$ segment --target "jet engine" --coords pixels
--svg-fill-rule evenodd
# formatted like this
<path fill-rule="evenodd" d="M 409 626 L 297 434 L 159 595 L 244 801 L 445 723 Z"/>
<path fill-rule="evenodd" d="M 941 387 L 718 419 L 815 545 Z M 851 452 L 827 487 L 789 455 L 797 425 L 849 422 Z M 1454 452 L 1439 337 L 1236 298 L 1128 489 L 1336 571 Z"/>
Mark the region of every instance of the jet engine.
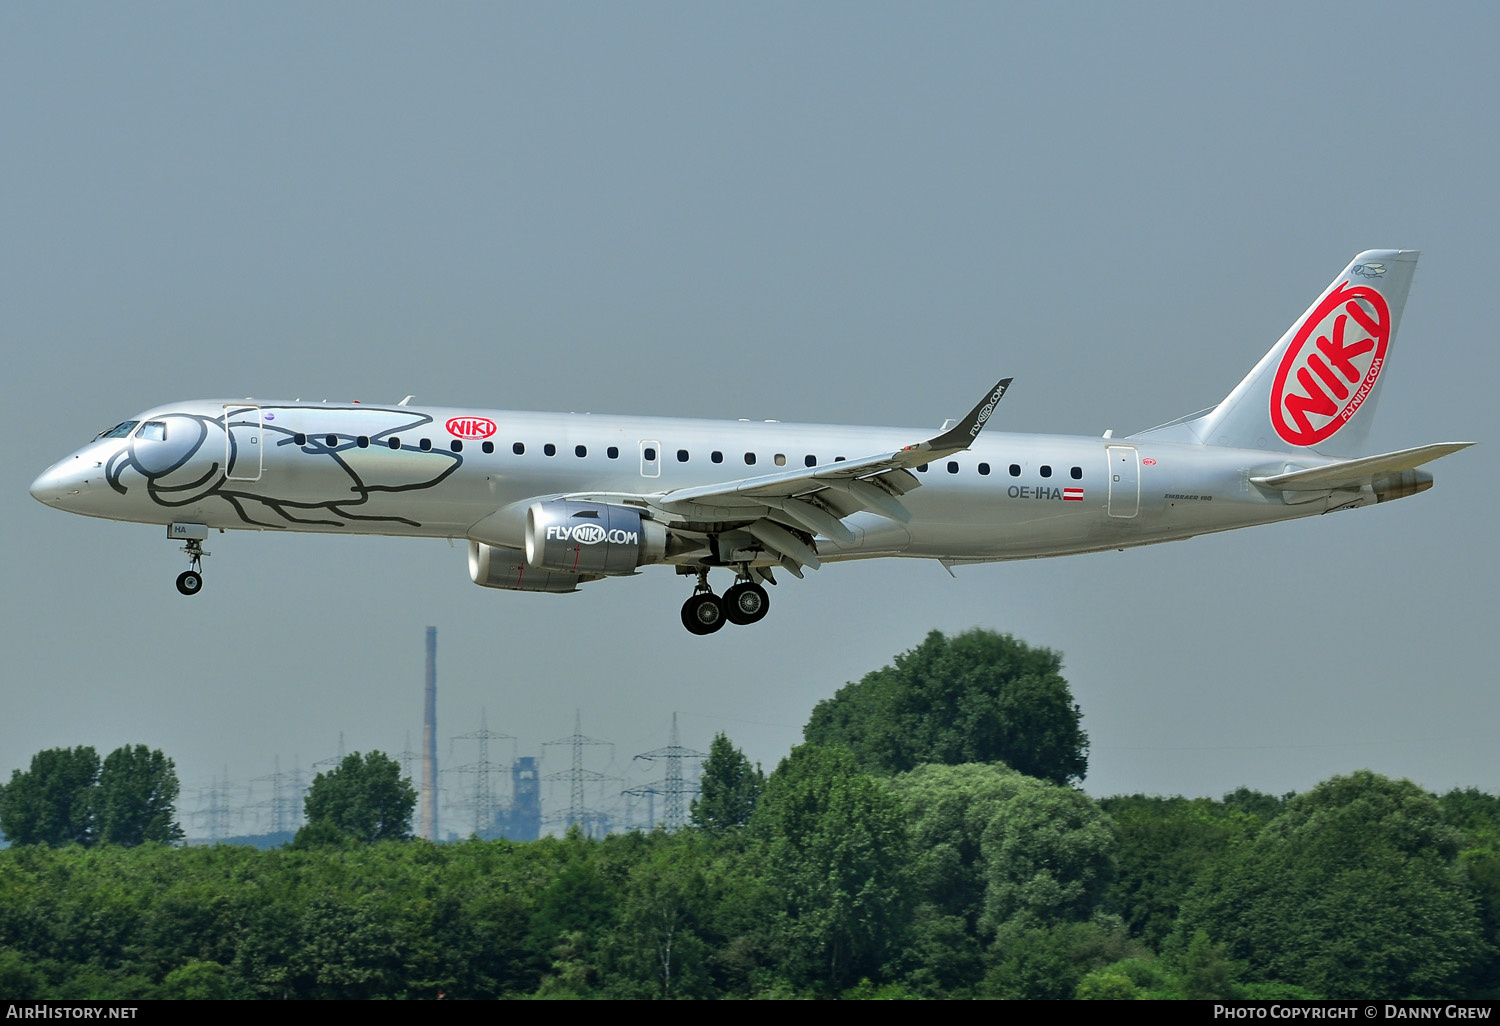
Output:
<path fill-rule="evenodd" d="M 663 561 L 666 553 L 667 529 L 660 523 L 643 517 L 639 511 L 624 506 L 569 500 L 536 502 L 528 508 L 525 541 L 526 562 L 533 568 L 570 574 L 597 575 L 629 575 L 642 565 Z"/>
<path fill-rule="evenodd" d="M 470 540 L 469 545 L 469 567 L 472 580 L 480 586 L 530 592 L 565 593 L 575 591 L 579 583 L 599 579 L 599 575 L 581 576 L 569 573 L 556 573 L 535 569 L 528 564 L 524 553 L 517 549 L 491 545 Z"/>

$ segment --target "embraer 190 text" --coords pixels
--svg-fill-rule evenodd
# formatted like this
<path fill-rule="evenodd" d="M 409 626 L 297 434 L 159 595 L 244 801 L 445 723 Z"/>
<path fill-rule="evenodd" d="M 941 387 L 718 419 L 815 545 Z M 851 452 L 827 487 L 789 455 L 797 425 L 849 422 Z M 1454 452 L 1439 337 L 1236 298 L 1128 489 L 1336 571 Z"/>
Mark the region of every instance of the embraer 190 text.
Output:
<path fill-rule="evenodd" d="M 917 432 L 891 428 L 558 414 L 347 404 L 207 400 L 162 405 L 117 425 L 45 471 L 29 489 L 43 503 L 87 516 L 164 525 L 191 559 L 176 585 L 185 596 L 200 591 L 203 544 L 211 530 L 252 529 L 467 539 L 473 582 L 514 591 L 567 593 L 585 584 L 663 563 L 696 580 L 681 620 L 696 635 L 764 618 L 776 570 L 797 577 L 828 562 L 875 557 L 935 558 L 946 566 L 1119 549 L 1374 504 L 1427 490 L 1433 478 L 1418 468 L 1469 443 L 1436 444 L 1360 457 L 1418 257 L 1414 250 L 1360 253 L 1217 407 L 1124 438 L 982 433 L 1011 381 L 999 381 L 962 420 L 925 439 Z M 710 588 L 709 572 L 731 570 L 735 582 L 720 596 Z"/>

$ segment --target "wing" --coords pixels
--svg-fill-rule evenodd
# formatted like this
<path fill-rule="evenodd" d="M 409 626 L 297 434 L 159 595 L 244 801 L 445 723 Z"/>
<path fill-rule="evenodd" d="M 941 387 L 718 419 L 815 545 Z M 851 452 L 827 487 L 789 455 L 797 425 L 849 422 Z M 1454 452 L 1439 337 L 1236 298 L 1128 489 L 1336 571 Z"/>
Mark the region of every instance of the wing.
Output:
<path fill-rule="evenodd" d="M 801 468 L 720 483 L 627 497 L 632 505 L 646 505 L 665 520 L 710 534 L 741 528 L 788 571 L 800 577 L 802 567 L 817 568 L 821 565 L 812 536 L 819 534 L 848 543 L 856 538 L 842 520 L 861 510 L 904 523 L 911 517 L 900 498 L 921 485 L 910 469 L 967 449 L 988 421 L 1013 379 L 1007 378 L 997 383 L 963 420 L 940 434 L 897 450 L 810 468 Z M 621 496 L 594 495 L 569 497 L 620 502 Z"/>

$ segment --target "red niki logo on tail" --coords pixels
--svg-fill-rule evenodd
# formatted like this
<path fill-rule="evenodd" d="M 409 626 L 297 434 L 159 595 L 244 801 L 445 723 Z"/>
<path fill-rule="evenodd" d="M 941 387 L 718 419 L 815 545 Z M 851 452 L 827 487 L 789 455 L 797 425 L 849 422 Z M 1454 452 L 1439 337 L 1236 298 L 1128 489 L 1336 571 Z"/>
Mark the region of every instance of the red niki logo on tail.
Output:
<path fill-rule="evenodd" d="M 1270 398 L 1270 418 L 1276 433 L 1289 444 L 1309 447 L 1334 435 L 1352 418 L 1371 391 L 1382 370 L 1391 332 L 1389 309 L 1383 295 L 1368 285 L 1351 285 L 1347 281 L 1335 288 L 1308 316 L 1285 353 L 1276 372 Z"/>

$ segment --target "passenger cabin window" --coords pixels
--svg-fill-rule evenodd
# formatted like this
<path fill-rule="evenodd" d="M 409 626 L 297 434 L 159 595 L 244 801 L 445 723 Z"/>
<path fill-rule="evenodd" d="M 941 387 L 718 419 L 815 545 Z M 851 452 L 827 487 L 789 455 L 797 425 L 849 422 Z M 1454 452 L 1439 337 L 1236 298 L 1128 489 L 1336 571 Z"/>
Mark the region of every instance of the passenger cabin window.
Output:
<path fill-rule="evenodd" d="M 978 464 L 978 473 L 982 476 L 988 476 L 991 471 L 990 465 L 986 462 L 982 462 Z"/>
<path fill-rule="evenodd" d="M 606 454 L 609 459 L 618 459 L 619 455 L 619 450 L 617 446 L 609 446 L 606 451 Z"/>
<path fill-rule="evenodd" d="M 928 470 L 928 464 L 922 464 L 916 467 L 917 472 L 926 473 Z"/>
<path fill-rule="evenodd" d="M 1019 477 L 1021 474 L 1021 468 L 1019 464 L 1014 464 L 1009 465 L 1008 471 L 1011 477 Z"/>
<path fill-rule="evenodd" d="M 525 447 L 524 443 L 518 441 L 518 442 L 513 443 L 512 449 L 514 454 L 521 455 L 525 453 Z"/>
<path fill-rule="evenodd" d="M 774 462 L 777 467 L 784 467 L 786 464 L 786 455 L 778 452 L 774 457 Z"/>
<path fill-rule="evenodd" d="M 456 453 L 461 452 L 463 448 L 463 441 L 455 439 L 450 442 L 450 450 Z"/>
<path fill-rule="evenodd" d="M 1072 479 L 1077 480 L 1081 479 L 1082 475 L 1082 469 L 1078 466 L 1073 466 L 1070 471 L 1070 475 Z"/>
<path fill-rule="evenodd" d="M 293 439 L 294 443 L 299 446 L 305 445 L 307 441 L 307 437 L 305 433 L 299 433 L 294 434 Z"/>
<path fill-rule="evenodd" d="M 368 448 L 370 443 L 368 436 L 357 436 L 356 443 L 357 447 L 362 448 Z"/>
<path fill-rule="evenodd" d="M 1039 468 L 1040 476 L 1043 478 L 1050 478 L 1052 474 L 1052 468 L 1048 465 L 1043 465 Z"/>
<path fill-rule="evenodd" d="M 582 444 L 575 446 L 575 456 L 579 458 L 586 458 L 587 454 L 587 447 Z"/>
<path fill-rule="evenodd" d="M 399 450 L 401 447 L 401 443 L 399 437 L 392 436 L 388 441 L 389 448 L 393 450 Z"/>
<path fill-rule="evenodd" d="M 685 449 L 678 449 L 676 456 L 678 462 L 685 463 L 689 461 L 689 452 Z"/>
<path fill-rule="evenodd" d="M 549 457 L 552 457 L 556 455 L 556 446 L 552 443 L 546 443 L 543 450 L 545 455 Z"/>
<path fill-rule="evenodd" d="M 151 421 L 143 424 L 136 433 L 136 438 L 150 440 L 166 440 L 166 424 L 162 421 Z"/>
<path fill-rule="evenodd" d="M 810 454 L 805 456 L 804 462 L 806 467 L 815 467 L 817 464 L 817 458 L 813 455 Z"/>
<path fill-rule="evenodd" d="M 959 471 L 959 464 L 955 461 L 949 461 L 947 465 L 947 469 L 950 474 L 957 474 Z"/>
<path fill-rule="evenodd" d="M 723 461 L 723 455 L 721 451 L 715 450 L 710 453 L 711 462 L 715 464 L 721 464 Z"/>
<path fill-rule="evenodd" d="M 756 455 L 752 452 L 746 452 L 744 455 L 744 461 L 746 465 L 754 465 L 756 462 Z"/>
<path fill-rule="evenodd" d="M 484 441 L 482 444 L 482 451 L 487 454 L 490 454 L 494 452 L 494 443 L 491 441 Z"/>
<path fill-rule="evenodd" d="M 333 434 L 326 435 L 326 443 L 329 448 L 335 448 L 338 444 L 338 440 L 337 436 Z"/>
<path fill-rule="evenodd" d="M 657 457 L 657 450 L 653 447 L 647 447 L 642 450 L 642 458 L 648 463 L 656 461 Z"/>
<path fill-rule="evenodd" d="M 421 438 L 419 444 L 420 449 L 425 452 L 431 450 L 432 446 L 431 440 L 427 438 Z"/>

